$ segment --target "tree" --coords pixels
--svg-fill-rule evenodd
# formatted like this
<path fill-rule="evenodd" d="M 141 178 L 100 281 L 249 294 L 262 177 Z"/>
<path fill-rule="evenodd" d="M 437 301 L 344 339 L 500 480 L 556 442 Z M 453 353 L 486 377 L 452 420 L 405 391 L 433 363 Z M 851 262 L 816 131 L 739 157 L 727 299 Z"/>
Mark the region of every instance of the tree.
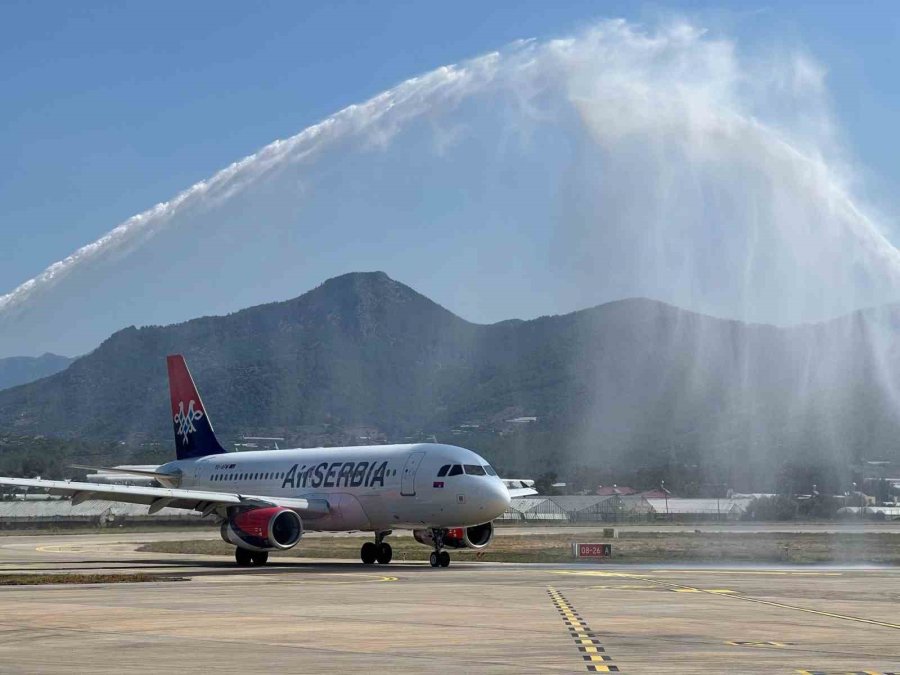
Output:
<path fill-rule="evenodd" d="M 742 518 L 745 520 L 762 521 L 786 521 L 794 519 L 797 515 L 798 511 L 798 507 L 795 501 L 788 497 L 783 495 L 778 495 L 771 497 L 760 497 L 752 500 L 745 511 Z"/>
<path fill-rule="evenodd" d="M 556 491 L 552 484 L 557 482 L 557 473 L 550 471 L 545 472 L 535 479 L 535 489 L 542 495 L 550 495 L 555 494 Z"/>

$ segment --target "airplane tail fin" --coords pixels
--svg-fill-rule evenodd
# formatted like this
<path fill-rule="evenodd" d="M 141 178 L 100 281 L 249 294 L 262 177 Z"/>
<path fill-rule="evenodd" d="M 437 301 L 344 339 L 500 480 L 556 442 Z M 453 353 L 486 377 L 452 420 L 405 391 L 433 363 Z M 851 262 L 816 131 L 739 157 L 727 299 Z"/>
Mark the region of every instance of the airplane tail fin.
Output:
<path fill-rule="evenodd" d="M 179 355 L 167 355 L 167 365 L 175 438 L 177 459 L 191 459 L 225 452 L 216 437 L 197 390 L 183 356 Z"/>

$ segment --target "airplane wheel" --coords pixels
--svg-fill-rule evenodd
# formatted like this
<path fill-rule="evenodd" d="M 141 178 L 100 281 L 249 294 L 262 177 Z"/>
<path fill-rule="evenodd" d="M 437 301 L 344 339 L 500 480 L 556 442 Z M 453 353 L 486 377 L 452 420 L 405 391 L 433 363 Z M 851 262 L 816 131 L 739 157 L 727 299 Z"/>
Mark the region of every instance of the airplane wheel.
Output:
<path fill-rule="evenodd" d="M 268 558 L 269 552 L 263 551 L 261 552 L 254 552 L 251 554 L 251 558 L 254 565 L 259 566 L 266 565 Z"/>
<path fill-rule="evenodd" d="M 235 559 L 238 565 L 244 567 L 250 566 L 253 562 L 251 552 L 248 550 L 243 548 L 237 547 L 235 550 Z"/>
<path fill-rule="evenodd" d="M 377 545 L 376 557 L 378 564 L 387 564 L 391 562 L 392 558 L 392 547 L 387 542 L 383 542 L 379 545 Z"/>
<path fill-rule="evenodd" d="M 442 551 L 438 554 L 439 562 L 440 566 L 445 568 L 449 566 L 450 562 L 450 557 L 448 551 Z"/>
<path fill-rule="evenodd" d="M 431 552 L 429 560 L 432 567 L 438 567 L 440 564 L 439 555 L 435 552 Z"/>
<path fill-rule="evenodd" d="M 367 542 L 362 545 L 360 554 L 362 562 L 368 565 L 373 564 L 376 560 L 378 552 L 376 545 L 372 542 Z"/>

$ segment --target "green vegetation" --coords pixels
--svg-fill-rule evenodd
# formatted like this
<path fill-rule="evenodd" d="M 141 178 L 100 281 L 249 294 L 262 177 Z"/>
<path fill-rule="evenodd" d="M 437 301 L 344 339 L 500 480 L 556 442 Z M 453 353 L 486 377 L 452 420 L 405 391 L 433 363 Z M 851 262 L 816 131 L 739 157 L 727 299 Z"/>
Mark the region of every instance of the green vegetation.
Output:
<path fill-rule="evenodd" d="M 679 562 L 710 563 L 739 562 L 774 563 L 863 563 L 900 564 L 900 533 L 833 534 L 827 533 L 683 533 L 627 532 L 612 540 L 613 556 L 609 562 L 632 563 L 656 563 Z M 572 562 L 572 541 L 602 541 L 596 533 L 575 532 L 563 535 L 499 536 L 484 551 L 460 550 L 451 552 L 455 560 L 464 561 L 478 560 L 504 562 Z M 273 557 L 334 558 L 358 560 L 360 545 L 369 539 L 361 537 L 308 537 L 290 551 L 273 553 Z M 138 550 L 156 552 L 232 556 L 234 547 L 221 541 L 206 540 L 202 541 L 164 541 L 145 544 Z M 395 560 L 425 561 L 430 550 L 408 537 L 390 538 Z"/>
<path fill-rule="evenodd" d="M 77 523 L 70 526 L 63 522 L 44 527 L 29 526 L 21 522 L 20 527 L 8 529 L 0 528 L 0 538 L 27 535 L 38 535 L 46 537 L 72 536 L 86 534 L 94 534 L 114 532 L 118 534 L 133 533 L 151 533 L 179 531 L 183 531 L 187 528 L 208 529 L 212 521 L 196 519 L 200 522 L 194 523 L 189 521 L 146 523 L 116 523 L 113 527 L 103 526 L 96 524 L 90 525 L 82 523 Z"/>
<path fill-rule="evenodd" d="M 185 579 L 178 577 L 164 576 L 142 573 L 126 574 L 0 574 L 0 586 L 23 585 L 74 584 L 128 583 L 156 582 L 167 581 L 179 581 Z"/>
<path fill-rule="evenodd" d="M 799 511 L 796 501 L 787 496 L 780 495 L 773 497 L 763 497 L 755 499 L 751 502 L 743 515 L 743 520 L 769 522 L 794 520 L 797 516 Z"/>
<path fill-rule="evenodd" d="M 134 447 L 110 441 L 96 442 L 48 437 L 30 437 L 0 433 L 0 475 L 18 477 L 41 477 L 49 479 L 78 478 L 85 476 L 86 471 L 69 468 L 74 463 L 95 466 L 108 466 L 119 464 L 161 463 L 172 459 L 171 450 L 159 444 Z M 0 488 L 0 495 L 10 492 L 9 488 Z"/>

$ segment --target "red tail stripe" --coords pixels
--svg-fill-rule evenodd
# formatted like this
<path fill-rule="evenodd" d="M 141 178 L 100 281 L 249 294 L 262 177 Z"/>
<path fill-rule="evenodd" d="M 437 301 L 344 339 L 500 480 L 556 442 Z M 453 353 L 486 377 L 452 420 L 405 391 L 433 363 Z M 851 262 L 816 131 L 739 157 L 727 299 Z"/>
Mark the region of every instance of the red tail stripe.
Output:
<path fill-rule="evenodd" d="M 195 411 L 204 411 L 202 402 L 187 367 L 183 355 L 167 355 L 167 363 L 170 391 L 171 408 L 173 416 L 179 413 L 179 406 L 181 402 L 186 410 L 193 399 Z"/>

